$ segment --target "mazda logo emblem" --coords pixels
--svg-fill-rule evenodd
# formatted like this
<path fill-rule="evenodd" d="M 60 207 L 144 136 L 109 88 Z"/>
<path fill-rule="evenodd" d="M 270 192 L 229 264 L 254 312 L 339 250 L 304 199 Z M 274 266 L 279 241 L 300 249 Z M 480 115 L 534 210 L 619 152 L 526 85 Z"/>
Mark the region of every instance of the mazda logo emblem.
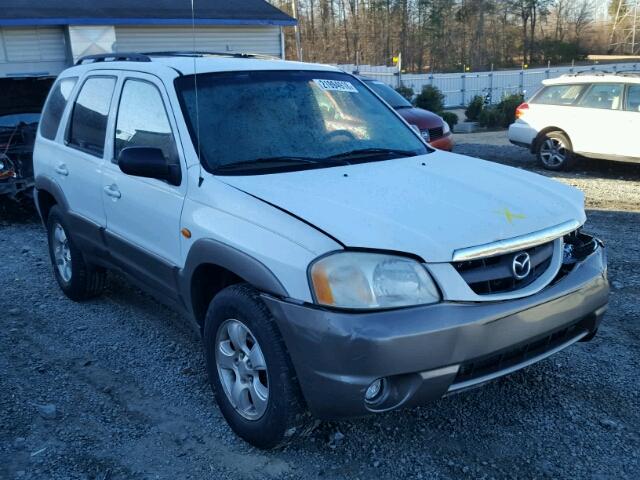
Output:
<path fill-rule="evenodd" d="M 512 273 L 515 279 L 520 280 L 524 279 L 530 274 L 531 268 L 531 261 L 530 256 L 527 252 L 523 252 L 518 254 L 513 257 L 512 266 Z"/>

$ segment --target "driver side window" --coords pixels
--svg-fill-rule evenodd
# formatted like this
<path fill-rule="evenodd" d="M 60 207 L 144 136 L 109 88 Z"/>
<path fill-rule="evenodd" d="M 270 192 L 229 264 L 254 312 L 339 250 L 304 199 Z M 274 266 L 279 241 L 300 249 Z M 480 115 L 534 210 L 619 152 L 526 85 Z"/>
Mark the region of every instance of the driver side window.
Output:
<path fill-rule="evenodd" d="M 114 161 L 116 163 L 121 150 L 128 147 L 151 147 L 161 149 L 167 161 L 177 160 L 177 150 L 171 128 L 160 92 L 154 85 L 146 81 L 129 79 L 124 84 L 120 101 L 118 114 L 116 123 Z"/>

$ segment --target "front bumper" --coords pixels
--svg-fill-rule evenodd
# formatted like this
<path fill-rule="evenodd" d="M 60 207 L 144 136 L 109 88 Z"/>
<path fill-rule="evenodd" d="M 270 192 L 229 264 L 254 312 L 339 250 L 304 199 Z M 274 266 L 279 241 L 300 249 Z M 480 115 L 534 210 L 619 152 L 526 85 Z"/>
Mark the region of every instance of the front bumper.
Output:
<path fill-rule="evenodd" d="M 609 291 L 604 248 L 599 247 L 558 282 L 529 297 L 500 302 L 476 303 L 446 303 L 395 310 L 364 313 L 352 313 L 329 310 L 291 303 L 266 296 L 265 301 L 275 317 L 291 357 L 305 398 L 312 413 L 322 419 L 349 417 L 421 404 L 509 373 L 541 359 L 596 331 L 606 309 Z M 367 387 L 377 378 L 386 378 L 385 392 L 376 404 L 367 404 L 363 399 Z"/>

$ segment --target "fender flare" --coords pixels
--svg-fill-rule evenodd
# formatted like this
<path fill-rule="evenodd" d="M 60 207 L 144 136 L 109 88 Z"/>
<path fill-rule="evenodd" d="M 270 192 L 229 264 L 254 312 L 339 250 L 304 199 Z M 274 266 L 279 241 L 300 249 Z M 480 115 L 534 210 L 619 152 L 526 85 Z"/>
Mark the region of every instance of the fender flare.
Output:
<path fill-rule="evenodd" d="M 197 240 L 191 247 L 184 266 L 180 273 L 183 297 L 191 303 L 192 279 L 194 273 L 199 266 L 209 264 L 221 267 L 233 273 L 260 291 L 266 293 L 283 298 L 289 297 L 286 289 L 272 271 L 260 261 L 240 250 L 214 239 L 205 238 Z"/>
<path fill-rule="evenodd" d="M 61 188 L 55 180 L 48 176 L 44 175 L 38 175 L 35 179 L 35 188 L 34 201 L 41 218 L 44 221 L 39 203 L 38 191 L 44 191 L 53 196 L 57 203 L 65 212 L 69 212 L 69 204 Z"/>

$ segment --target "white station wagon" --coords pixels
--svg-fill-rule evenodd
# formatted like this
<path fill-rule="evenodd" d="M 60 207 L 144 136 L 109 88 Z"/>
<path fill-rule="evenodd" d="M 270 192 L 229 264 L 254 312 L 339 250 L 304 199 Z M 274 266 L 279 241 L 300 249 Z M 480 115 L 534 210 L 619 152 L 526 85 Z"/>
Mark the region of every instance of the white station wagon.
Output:
<path fill-rule="evenodd" d="M 640 142 L 637 136 L 640 131 L 640 73 L 622 72 L 615 74 L 569 75 L 543 81 L 543 87 L 528 102 L 520 105 L 516 111 L 516 121 L 510 126 L 508 136 L 511 142 L 529 149 L 538 156 L 541 165 L 550 170 L 562 170 L 571 168 L 580 157 L 633 162 L 640 162 Z"/>
<path fill-rule="evenodd" d="M 484 384 L 595 335 L 609 301 L 604 245 L 581 230 L 586 219 L 581 191 L 536 174 L 431 148 L 398 114 L 359 79 L 329 66 L 253 58 L 245 55 L 165 54 L 104 55 L 86 58 L 60 75 L 48 98 L 37 135 L 35 152 L 36 202 L 47 231 L 53 271 L 61 290 L 75 302 L 100 294 L 109 268 L 123 272 L 136 284 L 183 313 L 203 339 L 208 374 L 219 408 L 235 432 L 255 446 L 271 448 L 306 432 L 311 418 L 332 419 L 372 414 L 420 404 Z"/>

